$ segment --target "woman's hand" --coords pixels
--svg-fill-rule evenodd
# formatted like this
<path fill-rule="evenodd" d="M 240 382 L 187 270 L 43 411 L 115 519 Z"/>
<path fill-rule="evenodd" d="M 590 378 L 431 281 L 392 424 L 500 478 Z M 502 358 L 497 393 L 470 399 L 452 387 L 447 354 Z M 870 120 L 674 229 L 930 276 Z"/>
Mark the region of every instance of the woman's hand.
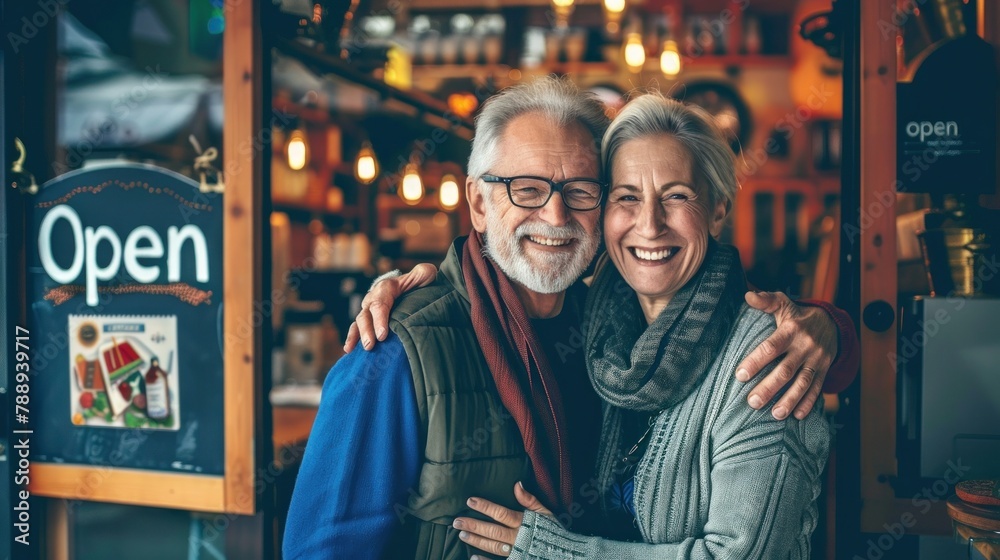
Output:
<path fill-rule="evenodd" d="M 793 411 L 796 418 L 802 419 L 811 411 L 820 394 L 826 375 L 838 352 L 838 328 L 826 311 L 818 307 L 796 305 L 784 293 L 748 292 L 745 299 L 752 307 L 774 315 L 777 326 L 776 331 L 748 355 L 737 368 L 736 376 L 739 381 L 748 381 L 766 365 L 784 354 L 784 358 L 773 369 L 750 393 L 748 400 L 751 407 L 758 409 L 768 402 L 783 388 L 788 385 L 787 391 L 772 408 L 772 415 L 781 421 Z"/>
<path fill-rule="evenodd" d="M 498 522 L 492 523 L 465 517 L 456 518 L 453 523 L 453 527 L 461 531 L 459 537 L 469 545 L 489 553 L 504 557 L 510 554 L 524 517 L 523 512 L 509 509 L 484 499 L 472 497 L 467 501 L 468 506 Z M 514 488 L 515 496 L 519 503 L 527 509 L 545 515 L 552 515 L 551 511 L 544 507 L 535 496 L 525 490 L 519 481 Z M 474 555 L 470 560 L 478 559 Z"/>
<path fill-rule="evenodd" d="M 396 277 L 383 280 L 372 286 L 362 301 L 361 310 L 350 327 L 344 348 L 345 353 L 352 352 L 360 339 L 365 350 L 371 350 L 377 341 L 384 341 L 388 333 L 389 316 L 395 300 L 408 291 L 427 285 L 435 279 L 438 270 L 434 265 L 427 263 L 417 264 L 410 272 Z"/>

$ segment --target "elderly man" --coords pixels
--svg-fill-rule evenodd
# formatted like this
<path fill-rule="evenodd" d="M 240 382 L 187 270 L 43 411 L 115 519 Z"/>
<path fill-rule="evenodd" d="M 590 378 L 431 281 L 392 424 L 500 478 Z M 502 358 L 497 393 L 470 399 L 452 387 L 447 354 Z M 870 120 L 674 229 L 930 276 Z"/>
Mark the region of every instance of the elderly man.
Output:
<path fill-rule="evenodd" d="M 293 495 L 284 542 L 284 558 L 468 558 L 472 552 L 450 525 L 455 517 L 471 515 L 465 500 L 476 495 L 513 508 L 518 506 L 511 489 L 519 480 L 557 513 L 563 523 L 587 532 L 586 516 L 597 509 L 598 492 L 590 478 L 600 420 L 600 403 L 590 386 L 580 345 L 582 310 L 586 287 L 578 280 L 598 252 L 600 233 L 600 207 L 604 193 L 596 147 L 608 123 L 601 104 L 565 80 L 546 78 L 505 90 L 487 102 L 478 118 L 465 185 L 475 231 L 454 243 L 432 284 L 403 295 L 392 312 L 389 329 L 369 352 L 351 352 L 337 363 L 325 381 L 323 398 Z M 817 370 L 821 379 L 837 351 L 836 330 L 823 311 L 780 306 L 789 323 L 799 324 L 797 341 L 808 346 L 814 338 L 828 342 L 806 375 L 799 396 L 807 392 Z M 813 335 L 804 333 L 803 324 L 820 324 Z M 774 382 L 780 387 L 796 372 Z M 768 362 L 766 347 L 757 358 Z"/>

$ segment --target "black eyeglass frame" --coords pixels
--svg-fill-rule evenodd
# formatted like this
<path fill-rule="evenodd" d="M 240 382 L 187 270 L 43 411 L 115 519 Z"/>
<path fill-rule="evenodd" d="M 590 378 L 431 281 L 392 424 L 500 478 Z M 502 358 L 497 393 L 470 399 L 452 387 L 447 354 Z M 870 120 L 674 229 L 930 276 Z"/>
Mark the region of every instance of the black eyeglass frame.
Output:
<path fill-rule="evenodd" d="M 592 211 L 601 207 L 608 187 L 607 183 L 592 178 L 584 177 L 571 178 L 563 181 L 555 182 L 547 178 L 528 175 L 521 175 L 509 177 L 505 177 L 489 174 L 483 174 L 478 178 L 488 183 L 505 183 L 509 201 L 516 207 L 528 209 L 536 209 L 544 207 L 549 201 L 554 193 L 559 192 L 562 196 L 562 190 L 567 184 L 577 182 L 587 182 L 596 184 L 600 187 L 598 199 L 594 207 L 587 208 L 575 208 L 569 205 L 565 197 L 561 196 L 562 203 L 570 210 L 579 211 Z M 525 206 L 514 201 L 511 191 L 511 182 L 520 179 L 529 179 L 542 181 L 550 185 L 549 193 L 544 202 L 536 206 Z"/>

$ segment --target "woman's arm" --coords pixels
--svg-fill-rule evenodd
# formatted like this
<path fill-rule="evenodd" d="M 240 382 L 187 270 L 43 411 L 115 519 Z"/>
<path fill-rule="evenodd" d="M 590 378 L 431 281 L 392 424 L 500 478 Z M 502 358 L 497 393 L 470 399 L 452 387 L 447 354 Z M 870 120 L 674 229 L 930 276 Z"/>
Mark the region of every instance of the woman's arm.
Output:
<path fill-rule="evenodd" d="M 713 468 L 711 476 L 712 493 L 708 521 L 701 536 L 689 538 L 677 543 L 656 544 L 624 542 L 580 535 L 566 530 L 552 517 L 536 511 L 512 512 L 494 504 L 473 508 L 505 520 L 520 516 L 519 527 L 509 522 L 495 524 L 464 518 L 458 520 L 466 542 L 501 556 L 508 552 L 511 559 L 561 560 L 566 558 L 591 559 L 649 560 L 779 558 L 809 558 L 809 548 L 789 549 L 800 544 L 792 538 L 802 531 L 811 532 L 817 523 L 815 510 L 803 520 L 802 512 L 808 510 L 819 491 L 817 466 L 802 465 L 790 449 L 772 456 L 758 449 L 749 454 L 733 454 Z M 767 417 L 769 423 L 782 423 Z"/>
<path fill-rule="evenodd" d="M 795 538 L 803 531 L 812 532 L 818 519 L 812 504 L 820 490 L 821 461 L 802 462 L 800 453 L 815 457 L 816 453 L 807 451 L 808 446 L 825 448 L 826 439 L 813 437 L 810 445 L 802 441 L 807 430 L 826 429 L 807 420 L 825 422 L 819 414 L 810 415 L 805 423 L 792 420 L 778 422 L 765 413 L 758 413 L 762 422 L 779 425 L 784 423 L 806 424 L 787 430 L 772 431 L 765 446 L 754 446 L 743 452 L 730 452 L 741 443 L 733 440 L 721 443 L 722 457 L 712 468 L 709 516 L 702 535 L 667 544 L 628 543 L 578 535 L 563 529 L 555 519 L 530 511 L 525 512 L 510 555 L 510 559 L 533 558 L 554 560 L 564 558 L 597 559 L 609 558 L 647 560 L 779 558 L 809 558 L 808 548 L 790 549 L 800 544 Z M 750 429 L 740 440 L 760 437 L 760 429 Z M 768 448 L 779 447 L 783 450 L 774 455 Z"/>
<path fill-rule="evenodd" d="M 710 491 L 706 523 L 695 535 L 677 542 L 658 544 L 620 542 L 578 535 L 565 530 L 552 518 L 532 512 L 524 513 L 511 549 L 510 558 L 557 559 L 561 558 L 680 559 L 808 558 L 808 537 L 817 523 L 816 499 L 821 490 L 821 475 L 828 454 L 830 435 L 828 423 L 818 406 L 804 419 L 775 420 L 767 411 L 750 409 L 744 403 L 754 384 L 737 383 L 725 373 L 771 333 L 762 326 L 771 319 L 762 313 L 753 328 L 755 334 L 735 343 L 721 365 L 713 392 L 720 406 L 712 406 L 706 426 L 711 447 Z M 652 499 L 668 502 L 677 489 L 667 487 Z M 492 529 L 491 534 L 504 535 Z M 763 374 L 775 366 L 769 365 Z M 657 468 L 653 463 L 645 468 Z"/>

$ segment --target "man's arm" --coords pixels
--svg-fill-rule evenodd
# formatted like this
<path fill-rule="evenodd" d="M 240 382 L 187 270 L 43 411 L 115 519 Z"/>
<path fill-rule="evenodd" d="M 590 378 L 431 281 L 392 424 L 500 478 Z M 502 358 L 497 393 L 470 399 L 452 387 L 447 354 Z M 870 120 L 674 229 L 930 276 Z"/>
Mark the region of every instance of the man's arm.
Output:
<path fill-rule="evenodd" d="M 819 300 L 802 300 L 797 302 L 801 305 L 812 306 L 823 309 L 830 317 L 836 326 L 838 334 L 838 353 L 828 372 L 822 388 L 824 393 L 838 393 L 845 390 L 856 378 L 860 365 L 860 346 L 856 330 L 853 321 L 848 313 L 830 303 Z"/>
<path fill-rule="evenodd" d="M 380 558 L 383 548 L 399 525 L 397 503 L 405 506 L 409 490 L 416 484 L 419 471 L 419 418 L 408 361 L 398 337 L 391 335 L 372 352 L 352 352 L 337 362 L 325 381 L 321 403 L 307 446 L 292 498 L 283 543 L 283 556 L 286 560 L 310 558 Z"/>
<path fill-rule="evenodd" d="M 769 402 L 784 388 L 785 392 L 772 409 L 773 417 L 783 419 L 793 412 L 796 418 L 804 418 L 811 410 L 822 390 L 836 392 L 845 388 L 854 380 L 859 364 L 859 346 L 853 323 L 847 313 L 825 302 L 811 301 L 792 302 L 784 293 L 770 292 L 749 292 L 745 298 L 752 307 L 774 315 L 777 325 L 776 331 L 737 366 L 737 380 L 747 381 L 768 363 L 777 362 L 774 370 L 756 386 L 747 399 L 751 407 L 759 409 Z"/>
<path fill-rule="evenodd" d="M 752 306 L 773 315 L 778 329 L 736 368 L 735 374 L 738 380 L 745 382 L 755 377 L 768 364 L 777 360 L 777 366 L 756 387 L 747 400 L 754 409 L 762 408 L 784 389 L 784 395 L 770 408 L 775 419 L 784 419 L 794 412 L 796 418 L 804 418 L 814 406 L 822 390 L 833 392 L 850 384 L 856 374 L 859 355 L 857 339 L 853 325 L 845 312 L 827 304 L 812 302 L 794 302 L 782 293 L 747 292 L 747 302 Z M 389 314 L 394 302 L 404 293 L 432 282 L 437 274 L 434 265 L 422 263 L 406 274 L 387 279 L 373 286 L 363 301 L 361 311 L 350 328 L 345 346 L 345 352 L 351 352 L 360 340 L 365 350 L 370 350 L 386 337 Z M 829 383 L 825 383 L 831 368 L 833 372 Z"/>

